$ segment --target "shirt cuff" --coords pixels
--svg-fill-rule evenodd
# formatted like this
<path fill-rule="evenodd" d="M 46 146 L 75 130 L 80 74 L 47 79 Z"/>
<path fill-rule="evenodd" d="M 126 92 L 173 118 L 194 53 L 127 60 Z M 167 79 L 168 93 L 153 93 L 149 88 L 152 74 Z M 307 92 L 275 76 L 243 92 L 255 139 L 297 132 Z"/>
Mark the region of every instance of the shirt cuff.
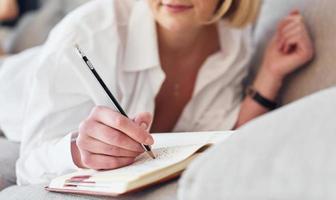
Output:
<path fill-rule="evenodd" d="M 56 170 L 62 174 L 79 169 L 75 164 L 73 161 L 72 157 L 71 146 L 72 135 L 70 132 L 69 134 L 61 139 L 55 146 L 55 148 L 53 148 L 52 156 L 55 160 L 54 164 L 59 165 L 57 166 L 58 170 Z"/>

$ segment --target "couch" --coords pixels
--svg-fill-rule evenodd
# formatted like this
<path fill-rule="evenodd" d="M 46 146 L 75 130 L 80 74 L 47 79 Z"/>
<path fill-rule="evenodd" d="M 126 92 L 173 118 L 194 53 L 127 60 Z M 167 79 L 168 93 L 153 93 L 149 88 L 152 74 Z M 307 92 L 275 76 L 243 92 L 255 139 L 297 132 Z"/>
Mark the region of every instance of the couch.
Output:
<path fill-rule="evenodd" d="M 7 54 L 15 54 L 20 52 L 26 49 L 40 45 L 46 40 L 49 33 L 52 28 L 68 13 L 75 8 L 84 3 L 90 0 L 56 0 L 58 1 L 50 0 L 40 0 L 41 8 L 37 11 L 27 13 L 22 17 L 18 23 L 6 36 L 4 43 L 4 49 Z M 26 37 L 28 35 L 31 37 Z"/>
<path fill-rule="evenodd" d="M 336 182 L 336 149 L 335 145 L 336 139 L 336 114 L 336 86 L 285 106 L 281 109 L 259 118 L 243 127 L 222 144 L 217 145 L 208 151 L 191 164 L 179 184 L 179 198 L 186 200 L 217 199 L 228 199 L 232 200 L 247 199 L 256 199 L 260 200 L 277 199 L 331 200 L 336 198 L 336 192 L 335 188 Z"/>
<path fill-rule="evenodd" d="M 266 43 L 274 31 L 276 26 L 276 21 L 287 14 L 293 8 L 299 8 L 303 13 L 310 28 L 313 37 L 316 43 L 317 54 L 315 60 L 306 67 L 298 71 L 288 78 L 287 84 L 284 87 L 279 100 L 285 105 L 293 102 L 306 96 L 336 84 L 336 71 L 333 65 L 333 59 L 336 55 L 335 47 L 333 41 L 333 36 L 336 29 L 336 21 L 333 17 L 336 1 L 332 0 L 265 0 L 261 10 L 261 14 L 255 27 L 255 38 L 258 50 L 252 63 L 253 71 L 256 71 L 261 58 L 262 53 Z M 116 199 L 149 199 L 161 200 L 168 199 L 177 199 L 179 194 L 181 198 L 191 199 L 195 196 L 188 195 L 188 191 L 196 188 L 200 189 L 204 183 L 203 176 L 193 179 L 190 174 L 197 174 L 196 167 L 191 167 L 182 178 L 180 187 L 178 187 L 178 181 L 173 181 L 141 192 Z M 273 121 L 278 121 L 284 123 L 288 122 L 292 126 L 298 125 L 298 130 L 307 125 L 303 123 L 290 123 L 293 120 L 297 120 L 299 116 L 295 118 L 291 118 L 293 112 L 298 112 L 297 105 L 305 104 L 300 110 L 310 109 L 313 105 L 310 102 L 319 97 L 314 97 L 307 100 L 297 102 L 294 106 L 290 105 L 280 109 L 269 116 L 265 116 L 245 128 L 245 132 L 263 131 L 260 126 L 269 126 L 267 130 L 281 131 L 283 127 Z M 61 194 L 49 193 L 45 191 L 41 185 L 24 187 L 14 186 L 8 188 L 0 192 L 0 199 L 92 199 L 96 198 L 81 196 L 65 196 Z M 11 160 L 6 160 L 6 166 L 1 166 L 0 174 L 3 172 L 2 168 L 7 167 L 13 169 L 16 157 L 11 155 Z M 7 152 L 8 147 L 0 144 L 1 152 Z M 14 149 L 19 149 L 19 144 L 7 144 Z M 199 197 L 208 197 L 208 192 Z M 297 199 L 293 196 L 287 196 L 288 199 Z M 258 199 L 263 199 L 261 195 Z M 235 199 L 245 199 L 241 197 Z M 255 123 L 259 125 L 252 125 Z M 200 173 L 203 173 L 200 169 Z"/>

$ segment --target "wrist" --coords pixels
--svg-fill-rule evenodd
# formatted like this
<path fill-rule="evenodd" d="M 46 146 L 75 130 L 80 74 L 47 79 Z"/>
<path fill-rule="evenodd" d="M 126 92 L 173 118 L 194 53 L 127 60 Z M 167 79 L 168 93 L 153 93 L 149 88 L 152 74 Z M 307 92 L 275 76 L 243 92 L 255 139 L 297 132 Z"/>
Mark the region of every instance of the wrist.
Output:
<path fill-rule="evenodd" d="M 266 98 L 257 91 L 257 90 L 250 86 L 246 90 L 246 95 L 257 103 L 264 108 L 266 108 L 268 110 L 272 110 L 276 109 L 278 105 L 277 104 L 276 102 L 267 98 Z"/>
<path fill-rule="evenodd" d="M 81 157 L 79 149 L 76 143 L 76 140 L 78 136 L 78 132 L 74 132 L 73 134 L 72 132 L 71 143 L 71 149 L 72 159 L 75 165 L 80 168 L 84 168 L 83 164 L 81 160 Z"/>
<path fill-rule="evenodd" d="M 273 101 L 277 98 L 280 89 L 281 89 L 283 82 L 283 77 L 276 76 L 267 69 L 268 68 L 262 67 L 253 83 L 253 88 L 266 98 Z"/>

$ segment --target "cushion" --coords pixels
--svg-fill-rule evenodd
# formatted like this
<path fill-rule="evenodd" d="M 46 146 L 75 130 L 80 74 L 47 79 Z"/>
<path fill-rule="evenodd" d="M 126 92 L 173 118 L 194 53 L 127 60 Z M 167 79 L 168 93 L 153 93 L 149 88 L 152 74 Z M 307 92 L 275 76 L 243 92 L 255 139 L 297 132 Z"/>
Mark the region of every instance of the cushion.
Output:
<path fill-rule="evenodd" d="M 6 40 L 4 44 L 4 48 L 7 53 L 14 54 L 18 53 L 24 50 L 35 46 L 40 45 L 45 41 L 50 31 L 61 18 L 59 11 L 60 9 L 59 1 L 48 1 L 40 10 L 26 14 L 19 22 L 11 34 Z M 27 37 L 28 34 L 31 37 Z"/>
<path fill-rule="evenodd" d="M 80 5 L 89 1 L 90 0 L 59 0 L 55 1 L 51 0 L 43 0 L 43 7 L 38 11 L 26 14 L 21 20 L 11 35 L 6 41 L 4 47 L 7 52 L 13 54 L 18 53 L 28 48 L 40 45 L 44 43 L 48 36 L 50 31 L 66 14 L 74 9 Z M 26 37 L 28 35 L 31 37 Z"/>
<path fill-rule="evenodd" d="M 273 199 L 322 199 L 327 200 L 336 199 L 335 181 L 336 177 L 336 145 L 336 122 L 336 88 L 332 88 L 291 104 L 258 119 L 245 126 L 223 143 L 215 146 L 194 162 L 184 174 L 179 187 L 179 198 L 186 200 L 221 199 L 225 200 L 256 199 L 260 200 Z"/>
<path fill-rule="evenodd" d="M 71 194 L 66 195 L 57 193 L 48 192 L 44 189 L 44 185 L 19 186 L 13 186 L 6 189 L 0 192 L 0 199 L 13 200 L 25 200 L 29 199 L 36 200 L 54 200 L 58 199 L 67 200 L 102 200 L 106 199 L 113 200 L 173 200 L 177 199 L 176 194 L 177 189 L 177 185 L 176 181 L 171 181 L 171 182 L 158 186 L 153 187 L 145 190 L 141 192 L 131 194 L 115 198 L 107 198 L 97 197 L 78 195 L 69 195 Z"/>
<path fill-rule="evenodd" d="M 16 183 L 15 169 L 15 165 L 17 158 L 18 160 L 19 152 L 19 144 L 14 142 L 11 142 L 6 139 L 5 138 L 0 136 L 0 187 L 0 191 L 5 188 Z"/>
<path fill-rule="evenodd" d="M 336 69 L 334 66 L 334 59 L 336 56 L 336 49 L 334 36 L 336 31 L 336 20 L 334 20 L 334 9 L 336 5 L 336 1 L 330 0 L 283 0 L 279 1 L 269 0 L 264 0 L 264 4 L 255 30 L 255 38 L 258 44 L 258 50 L 253 66 L 259 66 L 266 42 L 270 39 L 274 32 L 278 21 L 289 13 L 292 9 L 297 8 L 301 10 L 310 29 L 311 34 L 314 39 L 317 54 L 314 61 L 290 76 L 284 86 L 280 96 L 280 100 L 284 104 L 286 104 L 325 88 L 327 88 L 336 84 Z"/>

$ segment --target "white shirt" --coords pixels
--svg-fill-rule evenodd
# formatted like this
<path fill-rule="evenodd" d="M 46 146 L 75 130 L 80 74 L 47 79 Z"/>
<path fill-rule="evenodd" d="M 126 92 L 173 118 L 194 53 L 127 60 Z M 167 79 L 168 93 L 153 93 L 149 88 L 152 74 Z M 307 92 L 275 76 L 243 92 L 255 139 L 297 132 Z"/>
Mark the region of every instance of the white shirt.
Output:
<path fill-rule="evenodd" d="M 77 169 L 72 160 L 70 146 L 70 132 L 77 130 L 80 122 L 86 118 L 93 107 L 97 105 L 113 106 L 104 91 L 77 54 L 73 46 L 77 42 L 92 62 L 98 72 L 127 113 L 131 116 L 144 111 L 154 113 L 155 99 L 166 76 L 160 66 L 155 21 L 145 0 L 138 1 L 128 0 L 96 0 L 83 6 L 69 15 L 54 29 L 45 45 L 39 49 L 30 71 L 33 82 L 25 84 L 31 88 L 15 103 L 23 105 L 16 109 L 13 102 L 9 107 L 1 107 L 0 125 L 10 139 L 22 141 L 21 154 L 17 164 L 17 172 L 18 184 L 32 184 L 48 182 L 51 178 Z M 242 30 L 233 29 L 226 26 L 224 22 L 219 22 L 218 27 L 220 38 L 221 51 L 209 57 L 200 69 L 192 98 L 183 111 L 173 131 L 193 131 L 226 130 L 233 128 L 239 114 L 242 92 L 242 81 L 248 71 L 247 67 L 252 53 L 252 48 L 249 28 Z M 10 122 L 5 120 L 7 114 L 12 118 Z M 32 57 L 27 53 L 21 57 Z M 16 117 L 15 112 L 23 114 Z M 6 89 L 0 88 L 0 92 Z"/>

